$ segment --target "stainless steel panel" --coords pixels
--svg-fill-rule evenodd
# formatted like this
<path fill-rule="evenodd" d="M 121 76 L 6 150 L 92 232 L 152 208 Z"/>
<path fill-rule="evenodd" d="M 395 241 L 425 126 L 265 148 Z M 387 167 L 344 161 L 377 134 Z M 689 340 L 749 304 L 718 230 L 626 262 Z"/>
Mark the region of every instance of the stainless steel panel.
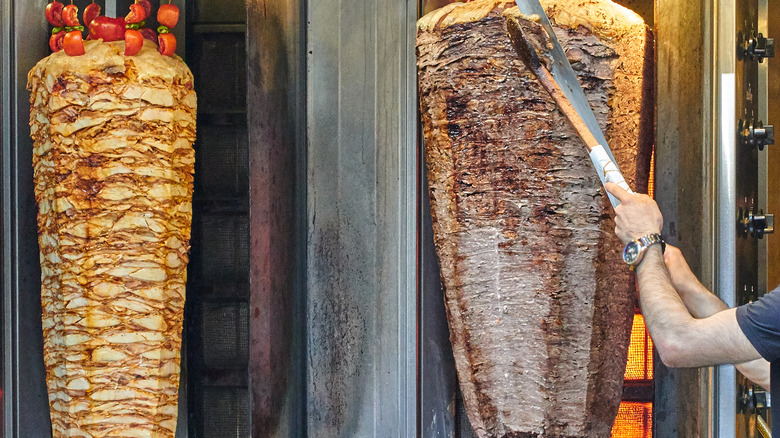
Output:
<path fill-rule="evenodd" d="M 32 436 L 39 437 L 50 436 L 50 431 L 43 362 L 40 296 L 40 271 L 38 258 L 36 208 L 33 194 L 32 173 L 32 142 L 29 136 L 29 95 L 26 89 L 26 75 L 39 59 L 47 55 L 47 24 L 43 16 L 46 0 L 19 1 L 3 0 L 0 4 L 3 54 L 1 63 L 3 88 L 2 112 L 3 122 L 2 140 L 3 190 L 3 268 L 4 322 L 3 331 L 5 359 L 4 368 L 4 437 Z"/>
<path fill-rule="evenodd" d="M 414 1 L 346 0 L 331 2 L 310 2 L 308 13 L 308 97 L 307 101 L 308 139 L 308 328 L 308 430 L 320 437 L 345 436 L 414 436 L 416 432 L 415 410 L 416 382 L 415 370 L 416 249 L 416 103 L 413 97 L 415 70 L 413 46 L 417 5 Z"/>
<path fill-rule="evenodd" d="M 306 128 L 305 97 L 306 87 L 304 23 L 304 2 L 277 0 L 268 1 L 247 0 L 247 102 L 249 135 L 250 215 L 250 260 L 251 312 L 250 331 L 251 432 L 253 437 L 307 437 L 306 408 L 306 272 L 305 257 L 307 244 L 306 215 Z"/>
<path fill-rule="evenodd" d="M 656 4 L 655 28 L 657 61 L 657 109 L 655 195 L 664 216 L 664 236 L 671 243 L 681 248 L 693 271 L 707 287 L 712 287 L 714 274 L 712 248 L 714 228 L 713 189 L 713 168 L 712 97 L 712 30 L 710 17 L 713 3 L 696 0 L 658 0 Z M 711 409 L 709 369 L 668 369 L 656 356 L 655 369 L 654 435 L 658 437 L 691 437 L 708 436 L 710 432 Z"/>

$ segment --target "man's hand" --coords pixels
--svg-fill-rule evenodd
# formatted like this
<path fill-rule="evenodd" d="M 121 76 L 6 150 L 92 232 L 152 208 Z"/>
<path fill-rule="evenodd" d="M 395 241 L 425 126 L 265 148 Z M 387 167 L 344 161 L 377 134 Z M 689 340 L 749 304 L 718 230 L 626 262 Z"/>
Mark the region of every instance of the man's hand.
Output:
<path fill-rule="evenodd" d="M 663 225 L 663 218 L 655 201 L 649 196 L 642 194 L 632 194 L 626 191 L 614 183 L 607 182 L 605 186 L 606 190 L 617 198 L 622 203 L 615 208 L 616 216 L 615 220 L 616 224 L 615 232 L 624 244 L 649 234 L 660 233 Z"/>

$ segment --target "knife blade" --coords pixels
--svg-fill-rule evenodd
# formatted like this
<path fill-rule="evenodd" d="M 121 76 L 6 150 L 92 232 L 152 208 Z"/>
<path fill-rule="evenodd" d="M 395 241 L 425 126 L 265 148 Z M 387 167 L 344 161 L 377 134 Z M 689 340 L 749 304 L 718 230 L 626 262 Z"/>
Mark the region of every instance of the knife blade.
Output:
<path fill-rule="evenodd" d="M 546 54 L 551 58 L 550 62 L 542 63 L 536 51 L 525 36 L 518 21 L 514 19 L 508 20 L 508 30 L 513 43 L 521 59 L 536 76 L 551 95 L 586 145 L 589 155 L 602 183 L 609 181 L 614 182 L 626 190 L 631 192 L 620 171 L 581 86 L 560 44 L 544 9 L 538 0 L 515 0 L 521 13 L 526 17 L 539 16 L 539 23 L 546 33 L 552 48 Z M 607 193 L 611 203 L 615 208 L 620 203 L 615 197 Z"/>

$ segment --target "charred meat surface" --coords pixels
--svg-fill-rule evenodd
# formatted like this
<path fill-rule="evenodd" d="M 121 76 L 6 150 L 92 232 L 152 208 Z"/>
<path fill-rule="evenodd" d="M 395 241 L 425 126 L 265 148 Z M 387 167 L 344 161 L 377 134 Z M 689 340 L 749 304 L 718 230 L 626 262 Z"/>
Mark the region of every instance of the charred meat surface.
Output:
<path fill-rule="evenodd" d="M 53 437 L 174 437 L 176 427 L 181 337 L 192 210 L 196 100 L 191 72 L 180 59 L 160 55 L 155 45 L 147 41 L 136 56 L 124 57 L 124 42 L 86 41 L 84 56 L 72 57 L 60 51 L 40 61 L 27 77 L 31 94 L 31 135 L 34 142 L 33 159 L 41 261 L 44 349 Z"/>
<path fill-rule="evenodd" d="M 417 45 L 419 90 L 434 231 L 458 376 L 470 422 L 479 437 L 608 437 L 620 400 L 634 305 L 634 279 L 620 258 L 621 244 L 614 234 L 613 213 L 584 147 L 550 97 L 516 56 L 506 31 L 506 13 L 523 18 L 510 0 L 478 0 L 448 5 L 423 17 L 418 23 Z M 646 27 L 637 15 L 607 0 L 561 1 L 542 1 L 628 183 L 640 191 L 645 190 L 652 142 L 652 44 Z"/>

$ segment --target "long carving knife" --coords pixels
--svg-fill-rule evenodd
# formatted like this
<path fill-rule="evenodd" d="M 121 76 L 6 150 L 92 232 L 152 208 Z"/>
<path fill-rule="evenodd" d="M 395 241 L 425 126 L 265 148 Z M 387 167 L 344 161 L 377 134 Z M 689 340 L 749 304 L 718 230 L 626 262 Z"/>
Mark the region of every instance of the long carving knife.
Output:
<path fill-rule="evenodd" d="M 585 144 L 592 162 L 602 183 L 614 182 L 626 190 L 631 191 L 620 171 L 581 86 L 555 34 L 544 9 L 538 0 L 515 0 L 521 12 L 525 17 L 539 17 L 539 22 L 551 46 L 546 52 L 548 62 L 543 63 L 535 49 L 524 33 L 518 20 L 513 17 L 508 17 L 507 26 L 510 38 L 520 58 L 537 77 L 542 85 L 550 94 L 563 114 L 569 121 Z M 621 203 L 608 192 L 611 204 L 615 207 Z"/>

